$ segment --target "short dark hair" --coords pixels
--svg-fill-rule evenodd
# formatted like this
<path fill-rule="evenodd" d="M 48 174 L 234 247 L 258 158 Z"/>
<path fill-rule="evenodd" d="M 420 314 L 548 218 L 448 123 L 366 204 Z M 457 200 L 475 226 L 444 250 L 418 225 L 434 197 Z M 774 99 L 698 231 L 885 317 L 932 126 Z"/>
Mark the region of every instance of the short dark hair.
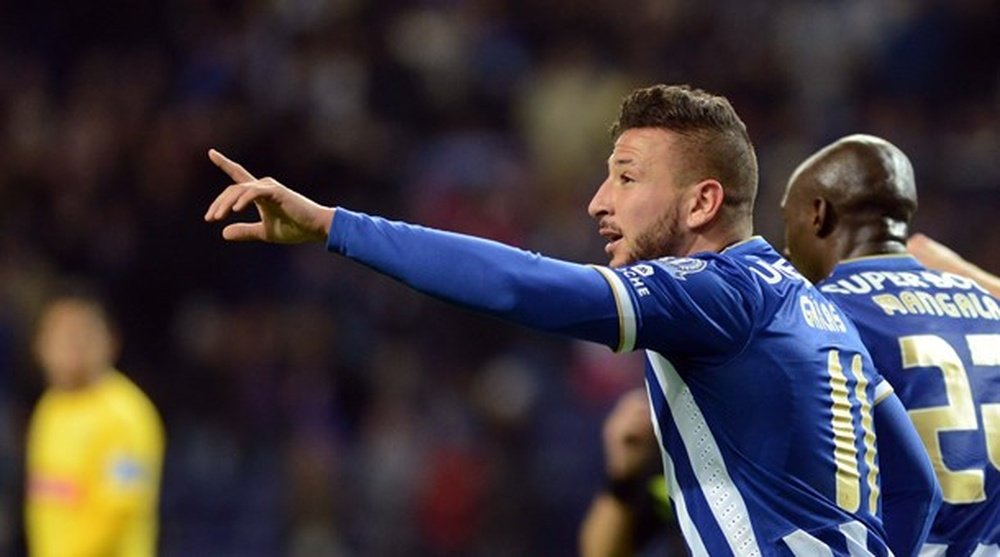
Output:
<path fill-rule="evenodd" d="M 725 191 L 724 205 L 732 209 L 739 216 L 751 218 L 758 185 L 758 168 L 756 156 L 746 126 L 727 99 L 687 85 L 659 85 L 635 90 L 623 100 L 618 118 L 611 128 L 612 139 L 617 139 L 625 130 L 637 128 L 661 128 L 678 134 L 684 138 L 691 164 L 692 180 L 715 178 L 722 184 Z"/>

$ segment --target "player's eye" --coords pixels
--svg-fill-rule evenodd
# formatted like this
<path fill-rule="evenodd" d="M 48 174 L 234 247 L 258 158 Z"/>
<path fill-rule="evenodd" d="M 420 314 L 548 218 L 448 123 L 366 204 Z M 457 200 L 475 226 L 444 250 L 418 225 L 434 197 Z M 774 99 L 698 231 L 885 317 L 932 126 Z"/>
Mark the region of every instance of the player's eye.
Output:
<path fill-rule="evenodd" d="M 626 174 L 623 174 L 619 176 L 622 183 L 630 183 L 634 181 L 632 177 Z"/>

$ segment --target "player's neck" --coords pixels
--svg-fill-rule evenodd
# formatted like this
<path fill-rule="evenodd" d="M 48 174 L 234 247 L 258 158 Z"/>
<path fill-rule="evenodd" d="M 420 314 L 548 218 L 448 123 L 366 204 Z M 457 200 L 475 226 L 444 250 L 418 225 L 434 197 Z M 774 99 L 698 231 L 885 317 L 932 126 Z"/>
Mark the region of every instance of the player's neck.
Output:
<path fill-rule="evenodd" d="M 739 229 L 712 230 L 702 234 L 693 235 L 691 241 L 683 255 L 689 255 L 701 252 L 720 252 L 732 245 L 749 239 L 752 235 L 752 229 L 748 228 L 743 228 Z"/>
<path fill-rule="evenodd" d="M 885 220 L 849 229 L 844 236 L 839 251 L 840 259 L 850 259 L 860 257 L 906 253 L 905 239 L 907 230 L 905 224 L 895 221 Z"/>
<path fill-rule="evenodd" d="M 56 391 L 68 393 L 81 392 L 91 388 L 99 383 L 111 373 L 111 367 L 87 372 L 76 377 L 68 378 L 64 378 L 50 383 L 49 387 Z"/>

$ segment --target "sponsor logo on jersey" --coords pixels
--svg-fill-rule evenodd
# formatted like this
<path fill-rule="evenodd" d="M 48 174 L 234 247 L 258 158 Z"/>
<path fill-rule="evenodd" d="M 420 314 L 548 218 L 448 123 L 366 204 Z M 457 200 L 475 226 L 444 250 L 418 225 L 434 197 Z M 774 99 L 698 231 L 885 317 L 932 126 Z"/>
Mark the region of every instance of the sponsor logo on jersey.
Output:
<path fill-rule="evenodd" d="M 54 500 L 66 502 L 76 501 L 81 496 L 82 490 L 78 483 L 70 479 L 56 477 L 39 474 L 33 474 L 29 477 L 28 486 L 28 492 L 29 498 L 41 500 Z"/>
<path fill-rule="evenodd" d="M 142 481 L 145 477 L 144 469 L 141 464 L 135 458 L 127 456 L 121 455 L 113 459 L 110 467 L 109 472 L 114 481 L 120 484 L 124 485 L 136 483 Z"/>
<path fill-rule="evenodd" d="M 630 283 L 639 297 L 649 296 L 650 292 L 647 286 L 642 279 L 651 276 L 654 270 L 649 264 L 636 264 L 620 270 L 620 274 Z"/>

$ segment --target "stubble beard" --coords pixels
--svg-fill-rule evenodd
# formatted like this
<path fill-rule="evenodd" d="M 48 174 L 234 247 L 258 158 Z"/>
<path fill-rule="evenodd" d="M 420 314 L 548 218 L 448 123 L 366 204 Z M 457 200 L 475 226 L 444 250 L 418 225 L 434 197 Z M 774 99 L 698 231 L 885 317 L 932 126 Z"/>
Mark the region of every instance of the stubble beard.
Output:
<path fill-rule="evenodd" d="M 641 261 L 648 261 L 670 256 L 685 255 L 680 253 L 685 239 L 681 232 L 679 222 L 680 218 L 678 206 L 669 210 L 647 230 L 637 236 L 630 251 L 626 265 Z"/>

